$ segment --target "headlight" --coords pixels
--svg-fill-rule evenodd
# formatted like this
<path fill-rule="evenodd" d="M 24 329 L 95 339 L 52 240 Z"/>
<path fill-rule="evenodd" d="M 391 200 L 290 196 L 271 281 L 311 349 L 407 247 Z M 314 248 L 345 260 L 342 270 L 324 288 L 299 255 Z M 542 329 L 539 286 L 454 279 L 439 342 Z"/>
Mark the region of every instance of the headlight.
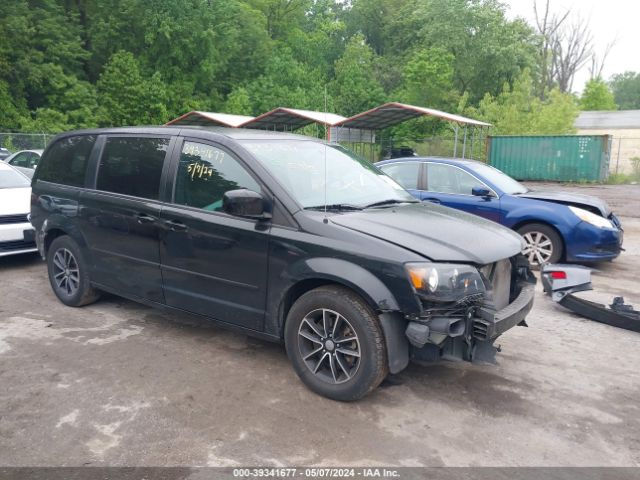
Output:
<path fill-rule="evenodd" d="M 410 263 L 405 265 L 410 281 L 416 293 L 425 300 L 440 302 L 446 302 L 457 301 L 469 295 L 485 292 L 485 286 L 477 269 L 468 265 L 425 263 Z"/>
<path fill-rule="evenodd" d="M 615 228 L 609 220 L 605 218 L 583 209 L 572 206 L 567 207 L 579 218 L 583 221 L 592 225 L 602 228 L 608 228 L 612 229 Z"/>

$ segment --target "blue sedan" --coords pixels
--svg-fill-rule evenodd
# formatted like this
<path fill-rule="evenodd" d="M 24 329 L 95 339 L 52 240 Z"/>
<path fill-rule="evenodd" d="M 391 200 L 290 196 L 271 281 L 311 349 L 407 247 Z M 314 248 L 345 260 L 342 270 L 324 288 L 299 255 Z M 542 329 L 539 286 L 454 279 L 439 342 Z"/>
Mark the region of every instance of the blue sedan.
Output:
<path fill-rule="evenodd" d="M 537 265 L 563 260 L 569 262 L 586 262 L 612 260 L 620 254 L 623 236 L 622 225 L 605 202 L 595 197 L 559 192 L 540 192 L 532 191 L 497 169 L 477 161 L 414 157 L 393 159 L 375 164 L 419 199 L 466 211 L 495 221 L 520 233 L 525 241 L 524 253 L 532 264 Z"/>

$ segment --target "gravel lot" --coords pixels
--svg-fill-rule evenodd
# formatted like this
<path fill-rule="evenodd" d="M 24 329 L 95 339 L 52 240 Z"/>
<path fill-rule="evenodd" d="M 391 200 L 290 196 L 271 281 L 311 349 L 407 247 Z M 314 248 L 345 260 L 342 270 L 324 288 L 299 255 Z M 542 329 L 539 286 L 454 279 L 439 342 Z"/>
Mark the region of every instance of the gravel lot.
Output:
<path fill-rule="evenodd" d="M 0 466 L 32 466 L 134 465 L 145 466 L 194 465 L 229 466 L 241 465 L 552 466 L 640 466 L 640 335 L 582 319 L 554 304 L 539 291 L 527 328 L 514 328 L 499 340 L 502 347 L 498 366 L 449 363 L 427 366 L 413 365 L 359 403 L 341 404 L 311 394 L 296 378 L 281 347 L 110 296 L 87 308 L 70 309 L 57 302 L 48 284 L 44 263 L 35 256 L 0 259 Z M 599 265 L 593 280 L 596 291 L 584 295 L 608 301 L 615 293 L 640 306 L 639 287 L 640 254 L 640 189 L 608 187 L 621 201 L 627 251 L 615 262 Z"/>

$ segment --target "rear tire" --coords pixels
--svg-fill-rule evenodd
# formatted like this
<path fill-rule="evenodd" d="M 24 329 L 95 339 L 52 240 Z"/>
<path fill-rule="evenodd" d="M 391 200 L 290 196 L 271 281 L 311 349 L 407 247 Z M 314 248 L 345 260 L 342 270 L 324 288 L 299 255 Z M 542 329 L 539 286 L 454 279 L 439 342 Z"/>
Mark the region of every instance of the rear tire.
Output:
<path fill-rule="evenodd" d="M 531 223 L 523 226 L 516 231 L 525 239 L 526 246 L 522 253 L 528 258 L 530 264 L 536 268 L 545 263 L 555 263 L 561 259 L 563 252 L 563 243 L 561 238 L 555 229 L 547 225 L 538 223 Z"/>
<path fill-rule="evenodd" d="M 376 315 L 365 301 L 353 292 L 341 286 L 323 286 L 310 291 L 301 296 L 294 304 L 288 314 L 285 327 L 285 343 L 288 356 L 297 374 L 304 384 L 313 391 L 323 396 L 340 401 L 353 401 L 362 398 L 378 386 L 388 374 L 387 354 L 384 337 Z"/>
<path fill-rule="evenodd" d="M 70 236 L 64 235 L 54 239 L 47 251 L 47 258 L 48 274 L 51 286 L 58 299 L 67 306 L 78 307 L 95 302 L 100 296 L 99 292 L 91 286 L 88 270 L 88 266 L 77 243 Z"/>

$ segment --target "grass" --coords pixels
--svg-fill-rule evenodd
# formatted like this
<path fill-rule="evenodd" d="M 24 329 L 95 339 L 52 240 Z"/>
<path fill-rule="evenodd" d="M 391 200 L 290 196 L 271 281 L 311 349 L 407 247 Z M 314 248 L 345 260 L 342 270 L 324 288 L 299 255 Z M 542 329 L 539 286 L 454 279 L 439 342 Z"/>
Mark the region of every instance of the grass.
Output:
<path fill-rule="evenodd" d="M 640 175 L 635 174 L 613 173 L 608 176 L 605 184 L 615 185 L 636 183 L 640 182 Z"/>

